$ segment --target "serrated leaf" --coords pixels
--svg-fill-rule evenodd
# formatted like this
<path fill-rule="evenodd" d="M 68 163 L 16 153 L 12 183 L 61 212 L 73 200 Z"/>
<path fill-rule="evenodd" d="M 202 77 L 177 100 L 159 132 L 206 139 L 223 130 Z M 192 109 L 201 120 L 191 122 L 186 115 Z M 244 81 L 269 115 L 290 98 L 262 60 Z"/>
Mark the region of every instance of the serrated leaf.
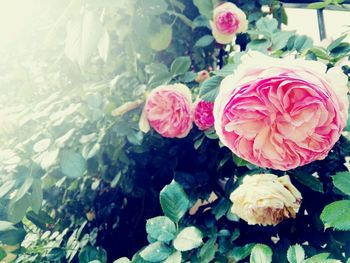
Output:
<path fill-rule="evenodd" d="M 326 228 L 332 227 L 338 230 L 346 230 L 346 231 L 350 230 L 350 200 L 340 200 L 342 201 L 337 201 L 330 204 L 325 207 L 322 212 L 320 217 Z"/>
<path fill-rule="evenodd" d="M 76 178 L 81 177 L 85 173 L 86 169 L 87 166 L 86 161 L 80 154 L 70 150 L 65 150 L 60 153 L 60 165 L 62 173 L 71 178 Z"/>
<path fill-rule="evenodd" d="M 171 65 L 170 70 L 174 77 L 175 76 L 180 75 L 186 73 L 190 68 L 191 64 L 191 60 L 189 56 L 181 56 L 183 57 L 179 57 L 174 60 Z"/>
<path fill-rule="evenodd" d="M 297 173 L 293 175 L 295 179 L 299 181 L 302 184 L 308 187 L 312 190 L 318 192 L 323 193 L 323 185 L 321 181 L 317 178 L 309 174 L 301 173 L 302 174 Z"/>
<path fill-rule="evenodd" d="M 250 243 L 243 246 L 239 247 L 237 247 L 237 246 L 232 249 L 232 257 L 237 261 L 241 260 L 245 258 L 250 254 L 252 250 L 255 245 L 255 243 Z"/>
<path fill-rule="evenodd" d="M 287 252 L 287 258 L 289 262 L 290 263 L 302 263 L 305 257 L 305 253 L 303 247 L 298 244 L 295 245 L 291 246 L 290 246 Z"/>
<path fill-rule="evenodd" d="M 159 241 L 161 241 L 165 242 L 170 241 L 175 237 L 176 233 L 176 227 L 175 225 L 168 217 L 164 216 L 157 216 L 159 217 L 152 218 L 148 220 L 147 219 L 146 228 L 146 232 L 153 238 Z"/>
<path fill-rule="evenodd" d="M 201 37 L 201 38 L 196 41 L 195 46 L 196 47 L 205 47 L 211 44 L 214 40 L 213 36 L 209 35 L 205 35 Z"/>
<path fill-rule="evenodd" d="M 350 173 L 348 172 L 338 172 L 337 174 L 332 177 L 334 186 L 344 193 L 348 195 L 350 195 Z"/>
<path fill-rule="evenodd" d="M 175 222 L 178 222 L 186 212 L 188 210 L 189 206 L 189 200 L 187 195 L 183 189 L 178 183 L 174 182 L 172 182 L 172 183 L 164 187 L 160 193 L 160 203 L 163 211 L 165 215 Z"/>
<path fill-rule="evenodd" d="M 213 76 L 204 81 L 201 86 L 199 96 L 204 100 L 212 102 L 214 101 L 219 91 L 220 84 L 222 79 L 222 77 L 217 76 Z"/>
<path fill-rule="evenodd" d="M 215 252 L 216 250 L 215 248 L 216 238 L 211 238 L 204 244 L 200 250 L 199 254 L 200 260 L 200 262 L 204 263 L 208 263 L 212 261 L 210 260 L 213 260 L 215 256 Z"/>
<path fill-rule="evenodd" d="M 253 248 L 251 252 L 250 261 L 250 263 L 271 263 L 272 261 L 272 254 L 273 254 L 271 249 L 269 246 L 262 244 L 256 244 Z"/>
<path fill-rule="evenodd" d="M 330 254 L 328 253 L 320 253 L 322 254 L 315 255 L 310 258 L 307 259 L 302 262 L 305 263 L 336 263 L 341 263 L 341 260 L 329 259 Z"/>
<path fill-rule="evenodd" d="M 164 260 L 168 258 L 172 251 L 172 249 L 164 244 L 163 242 L 158 241 L 156 242 L 151 244 L 146 247 L 140 252 L 140 256 L 145 260 L 152 262 L 159 262 Z"/>
<path fill-rule="evenodd" d="M 202 242 L 203 236 L 203 235 L 201 231 L 197 228 L 193 226 L 189 227 L 187 227 L 182 230 L 176 237 L 173 243 L 174 247 L 179 251 L 186 251 L 191 250 L 198 247 L 202 245 L 203 241 Z"/>

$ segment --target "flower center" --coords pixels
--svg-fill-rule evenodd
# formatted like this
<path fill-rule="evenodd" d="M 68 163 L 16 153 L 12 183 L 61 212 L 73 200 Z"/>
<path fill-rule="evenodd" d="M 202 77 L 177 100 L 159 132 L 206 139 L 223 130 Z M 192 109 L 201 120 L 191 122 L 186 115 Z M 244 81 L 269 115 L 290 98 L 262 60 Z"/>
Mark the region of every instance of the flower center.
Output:
<path fill-rule="evenodd" d="M 220 13 L 219 13 L 216 18 L 216 26 L 221 33 L 226 34 L 231 34 L 237 31 L 239 26 L 239 21 L 234 13 L 233 13 L 229 11 L 225 11 Z"/>

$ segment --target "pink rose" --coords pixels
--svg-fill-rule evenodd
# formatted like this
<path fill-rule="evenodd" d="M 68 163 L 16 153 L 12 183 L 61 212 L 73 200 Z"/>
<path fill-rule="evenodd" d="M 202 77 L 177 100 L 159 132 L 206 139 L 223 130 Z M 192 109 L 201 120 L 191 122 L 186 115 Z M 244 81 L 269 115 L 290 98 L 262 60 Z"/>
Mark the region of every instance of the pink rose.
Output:
<path fill-rule="evenodd" d="M 319 61 L 308 61 L 300 59 L 279 59 L 266 56 L 258 52 L 250 52 L 242 57 L 242 62 L 233 75 L 228 76 L 222 81 L 220 90 L 214 104 L 215 129 L 222 143 L 231 149 L 236 155 L 256 165 L 282 170 L 289 170 L 316 160 L 323 160 L 339 138 L 348 118 L 347 78 L 337 66 L 327 71 L 327 67 Z"/>
<path fill-rule="evenodd" d="M 215 39 L 218 43 L 225 44 L 229 44 L 235 39 L 235 35 L 239 33 L 243 32 L 247 30 L 248 24 L 245 13 L 234 4 L 229 2 L 220 5 L 215 8 L 213 12 L 213 21 L 211 21 L 212 33 Z"/>
<path fill-rule="evenodd" d="M 191 105 L 192 101 L 192 96 L 190 91 L 187 86 L 180 84 L 173 84 L 175 85 L 159 86 L 151 91 L 147 99 L 141 116 L 139 125 L 141 131 L 148 132 L 151 127 L 164 137 L 173 138 L 175 137 L 180 138 L 187 136 L 192 127 Z"/>
<path fill-rule="evenodd" d="M 214 104 L 215 103 L 202 100 L 200 100 L 195 104 L 194 111 L 194 121 L 197 126 L 200 130 L 206 130 L 214 126 L 214 121 L 213 110 Z"/>

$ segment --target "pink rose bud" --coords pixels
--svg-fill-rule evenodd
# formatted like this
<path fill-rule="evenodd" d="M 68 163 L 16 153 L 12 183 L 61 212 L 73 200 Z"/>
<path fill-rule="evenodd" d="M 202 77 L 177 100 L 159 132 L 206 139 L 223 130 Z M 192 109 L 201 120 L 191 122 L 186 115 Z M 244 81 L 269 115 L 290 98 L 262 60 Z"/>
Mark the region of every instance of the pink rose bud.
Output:
<path fill-rule="evenodd" d="M 195 80 L 195 81 L 199 83 L 203 82 L 207 79 L 209 78 L 209 72 L 205 70 L 201 70 L 203 71 L 198 72 L 197 76 Z"/>
<path fill-rule="evenodd" d="M 202 130 L 206 130 L 214 126 L 214 121 L 213 110 L 214 104 L 215 103 L 202 100 L 200 100 L 195 104 L 194 113 L 194 122 L 199 129 Z"/>
<path fill-rule="evenodd" d="M 191 105 L 192 101 L 192 95 L 188 87 L 182 84 L 175 84 L 173 85 L 160 86 L 152 90 L 147 99 L 141 116 L 139 125 L 141 131 L 148 132 L 151 127 L 164 137 L 173 138 L 182 138 L 187 136 L 192 127 Z"/>
<path fill-rule="evenodd" d="M 248 22 L 245 13 L 234 4 L 227 2 L 220 5 L 215 8 L 213 14 L 213 21 L 211 21 L 212 33 L 215 39 L 219 43 L 224 44 L 228 44 L 234 41 L 236 34 L 241 33 L 246 31 L 248 26 Z"/>
<path fill-rule="evenodd" d="M 281 59 L 269 57 L 258 52 L 249 52 L 241 58 L 242 62 L 233 74 L 228 76 L 222 81 L 220 90 L 214 104 L 215 129 L 221 142 L 233 151 L 236 155 L 258 166 L 282 170 L 290 170 L 314 161 L 324 159 L 339 138 L 348 118 L 347 78 L 340 68 L 336 67 L 329 69 L 322 62 L 289 58 Z"/>

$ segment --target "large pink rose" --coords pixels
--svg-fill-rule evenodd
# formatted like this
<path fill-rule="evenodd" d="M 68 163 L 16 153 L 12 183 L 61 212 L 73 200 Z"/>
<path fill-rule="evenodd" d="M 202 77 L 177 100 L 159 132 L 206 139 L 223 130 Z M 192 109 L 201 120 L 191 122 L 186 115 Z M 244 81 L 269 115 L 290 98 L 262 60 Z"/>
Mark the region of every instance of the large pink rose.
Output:
<path fill-rule="evenodd" d="M 187 86 L 180 84 L 173 84 L 175 85 L 160 86 L 152 90 L 147 99 L 141 116 L 139 125 L 142 132 L 148 132 L 151 127 L 164 137 L 173 138 L 182 138 L 187 136 L 192 127 L 191 105 L 192 101 L 192 96 L 190 91 Z"/>
<path fill-rule="evenodd" d="M 235 38 L 236 34 L 243 32 L 247 30 L 248 24 L 245 13 L 234 4 L 229 2 L 220 5 L 215 8 L 213 12 L 213 21 L 211 21 L 212 33 L 215 39 L 219 43 L 224 44 L 228 44 L 232 42 Z"/>
<path fill-rule="evenodd" d="M 194 112 L 194 121 L 197 127 L 201 130 L 206 130 L 214 126 L 214 121 L 213 110 L 214 104 L 215 103 L 202 100 L 200 100 L 195 103 Z"/>
<path fill-rule="evenodd" d="M 240 157 L 259 166 L 282 170 L 289 170 L 316 160 L 323 160 L 339 138 L 348 118 L 347 77 L 342 73 L 341 69 L 336 67 L 326 71 L 327 67 L 320 62 L 297 59 L 280 59 L 268 57 L 258 52 L 250 52 L 242 57 L 242 62 L 234 74 L 227 77 L 222 81 L 219 93 L 215 101 L 214 107 L 215 129 L 222 143 L 228 147 Z"/>

